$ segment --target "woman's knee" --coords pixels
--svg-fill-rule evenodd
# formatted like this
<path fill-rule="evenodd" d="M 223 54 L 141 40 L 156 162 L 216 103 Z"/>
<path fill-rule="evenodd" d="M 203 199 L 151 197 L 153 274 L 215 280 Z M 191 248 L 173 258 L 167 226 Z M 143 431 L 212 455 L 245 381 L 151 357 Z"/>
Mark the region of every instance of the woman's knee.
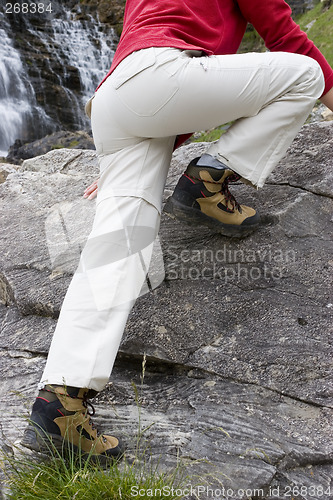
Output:
<path fill-rule="evenodd" d="M 311 88 L 313 91 L 313 97 L 318 98 L 321 96 L 324 90 L 325 86 L 325 81 L 323 73 L 321 68 L 318 62 L 311 58 L 307 58 L 312 60 L 311 61 L 311 73 L 312 77 L 311 82 Z"/>
<path fill-rule="evenodd" d="M 294 70 L 295 70 L 297 66 L 301 74 L 300 81 L 296 82 L 298 83 L 300 92 L 305 94 L 315 99 L 319 98 L 321 96 L 325 86 L 324 76 L 321 68 L 318 62 L 314 59 L 308 56 L 300 54 L 291 54 L 291 55 L 296 63 Z"/>

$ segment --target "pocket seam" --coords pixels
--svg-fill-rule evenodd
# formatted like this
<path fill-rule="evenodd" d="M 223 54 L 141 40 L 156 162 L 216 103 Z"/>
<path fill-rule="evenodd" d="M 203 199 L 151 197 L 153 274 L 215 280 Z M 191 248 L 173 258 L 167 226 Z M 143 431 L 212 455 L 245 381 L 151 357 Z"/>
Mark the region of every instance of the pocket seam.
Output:
<path fill-rule="evenodd" d="M 127 61 L 127 65 L 123 68 L 119 68 L 120 72 L 119 76 L 114 76 L 113 81 L 114 79 L 113 87 L 114 85 L 115 90 L 119 89 L 121 86 L 132 78 L 155 64 L 156 60 L 155 54 L 149 53 L 145 59 L 144 63 L 133 69 L 133 64 Z M 132 70 L 131 68 L 132 65 Z"/>

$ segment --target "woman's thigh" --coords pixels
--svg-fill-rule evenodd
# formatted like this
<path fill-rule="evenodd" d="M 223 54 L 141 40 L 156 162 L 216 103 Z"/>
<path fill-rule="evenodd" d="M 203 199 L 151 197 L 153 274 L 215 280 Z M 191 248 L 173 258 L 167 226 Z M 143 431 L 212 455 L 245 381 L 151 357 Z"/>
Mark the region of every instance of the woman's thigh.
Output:
<path fill-rule="evenodd" d="M 139 143 L 144 138 L 168 137 L 211 128 L 236 119 L 255 115 L 264 107 L 289 91 L 300 82 L 309 76 L 309 68 L 318 64 L 308 57 L 296 54 L 282 53 L 245 54 L 195 57 L 191 52 L 170 48 L 153 48 L 136 52 L 127 57 L 99 89 L 93 102 L 92 126 L 97 150 L 111 152 Z"/>
<path fill-rule="evenodd" d="M 252 61 L 245 64 L 244 58 L 237 56 L 226 56 L 196 57 L 187 52 L 172 48 L 150 48 L 133 53 L 122 62 L 97 92 L 92 103 L 92 127 L 97 153 L 112 153 L 139 144 L 142 138 L 172 136 L 213 127 L 242 116 L 256 112 L 258 105 L 258 96 L 267 90 L 268 82 L 267 71 L 265 65 L 258 66 L 252 57 Z"/>

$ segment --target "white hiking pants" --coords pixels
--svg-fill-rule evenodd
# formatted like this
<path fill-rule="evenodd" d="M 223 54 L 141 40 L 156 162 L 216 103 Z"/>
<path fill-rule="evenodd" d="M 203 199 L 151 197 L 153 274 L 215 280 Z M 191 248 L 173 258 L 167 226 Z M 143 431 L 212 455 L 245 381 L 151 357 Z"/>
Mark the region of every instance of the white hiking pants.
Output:
<path fill-rule="evenodd" d="M 92 127 L 101 170 L 94 224 L 64 301 L 40 385 L 49 383 L 102 390 L 109 378 L 122 336 L 128 315 L 137 297 L 147 289 L 145 282 L 154 240 L 158 232 L 162 195 L 176 135 L 212 128 L 230 121 L 237 120 L 221 138 L 206 151 L 260 188 L 269 174 L 281 158 L 304 122 L 324 87 L 323 75 L 316 61 L 305 56 L 286 53 L 274 53 L 212 56 L 208 57 L 172 48 L 150 48 L 133 53 L 122 62 L 96 93 L 92 103 Z"/>

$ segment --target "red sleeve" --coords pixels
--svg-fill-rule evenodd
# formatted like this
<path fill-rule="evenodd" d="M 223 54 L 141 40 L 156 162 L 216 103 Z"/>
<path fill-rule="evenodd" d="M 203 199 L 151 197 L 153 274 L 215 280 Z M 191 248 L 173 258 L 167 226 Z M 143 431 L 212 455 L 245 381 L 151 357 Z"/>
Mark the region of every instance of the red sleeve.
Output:
<path fill-rule="evenodd" d="M 314 44 L 293 20 L 291 17 L 291 10 L 288 4 L 283 0 L 237 0 L 240 10 L 247 21 L 251 23 L 259 34 L 263 39 L 267 48 L 271 51 L 282 51 L 302 54 L 313 58 L 320 64 L 325 78 L 325 88 L 323 94 L 327 93 L 333 86 L 333 71 L 326 59 Z"/>

